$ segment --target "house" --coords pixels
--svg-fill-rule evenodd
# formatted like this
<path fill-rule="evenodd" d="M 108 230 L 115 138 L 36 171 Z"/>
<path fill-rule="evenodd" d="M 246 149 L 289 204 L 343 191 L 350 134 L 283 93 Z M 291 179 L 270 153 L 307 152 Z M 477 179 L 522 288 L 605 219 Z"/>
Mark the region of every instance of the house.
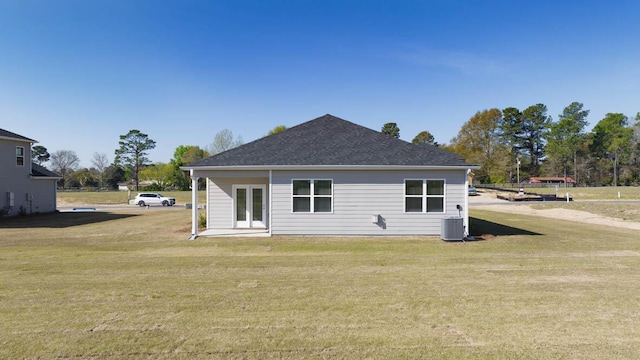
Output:
<path fill-rule="evenodd" d="M 62 177 L 39 165 L 32 163 L 31 158 L 31 146 L 37 141 L 0 128 L 0 202 L 3 216 L 22 214 L 54 212 L 56 208 L 56 182 Z"/>
<path fill-rule="evenodd" d="M 135 184 L 131 185 L 133 181 L 127 181 L 125 182 L 120 182 L 117 184 L 118 188 L 118 191 L 130 191 L 131 189 L 135 189 Z"/>
<path fill-rule="evenodd" d="M 574 179 L 570 177 L 557 177 L 531 177 L 528 182 L 531 184 L 565 184 L 565 180 L 566 180 L 566 184 L 571 186 L 575 186 L 575 182 L 576 183 Z"/>
<path fill-rule="evenodd" d="M 120 182 L 116 185 L 118 185 L 118 191 L 135 191 L 136 185 L 135 180 L 132 179 L 124 182 Z M 157 182 L 149 180 L 145 180 L 143 181 L 139 181 L 138 185 L 139 185 L 140 188 L 151 185 Z"/>
<path fill-rule="evenodd" d="M 206 229 L 261 229 L 271 235 L 440 235 L 442 218 L 462 217 L 468 230 L 468 172 L 479 167 L 467 163 L 457 155 L 428 144 L 415 145 L 339 118 L 329 114 L 182 167 L 190 172 L 192 183 L 192 238 L 198 236 L 198 222 L 196 189 L 198 178 L 206 178 Z"/>

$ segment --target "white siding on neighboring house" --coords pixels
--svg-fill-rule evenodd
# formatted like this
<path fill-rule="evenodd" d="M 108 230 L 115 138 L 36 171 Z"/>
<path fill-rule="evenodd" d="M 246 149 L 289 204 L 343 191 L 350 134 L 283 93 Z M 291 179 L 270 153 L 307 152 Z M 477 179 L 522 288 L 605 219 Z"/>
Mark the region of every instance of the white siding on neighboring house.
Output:
<path fill-rule="evenodd" d="M 29 192 L 25 194 L 24 199 L 25 198 L 24 206 L 28 213 L 44 213 L 56 211 L 56 182 L 49 179 L 33 179 L 30 185 Z"/>
<path fill-rule="evenodd" d="M 28 214 L 33 213 L 39 213 L 52 212 L 56 210 L 56 195 L 55 180 L 50 178 L 33 178 L 31 175 L 31 143 L 23 141 L 14 141 L 10 139 L 0 139 L 0 214 L 16 215 L 23 211 Z M 24 149 L 24 154 L 23 165 L 17 165 L 16 147 L 20 147 Z M 13 206 L 10 202 L 11 197 L 13 198 Z"/>
<path fill-rule="evenodd" d="M 15 141 L 4 139 L 0 139 L 0 183 L 4 187 L 8 187 L 15 186 L 28 181 L 30 172 L 31 171 L 30 164 L 31 155 L 29 142 Z M 24 152 L 25 164 L 20 166 L 16 164 L 16 149 L 18 146 L 24 148 Z"/>
<path fill-rule="evenodd" d="M 460 215 L 465 216 L 466 170 L 461 169 L 448 171 L 289 171 L 273 171 L 272 202 L 272 234 L 338 235 L 440 235 L 441 218 L 459 215 L 457 204 L 464 208 Z M 292 213 L 292 179 L 333 179 L 333 213 Z M 445 213 L 405 213 L 404 184 L 405 179 L 445 179 Z M 380 215 L 380 221 L 377 225 L 372 222 L 373 214 Z"/>

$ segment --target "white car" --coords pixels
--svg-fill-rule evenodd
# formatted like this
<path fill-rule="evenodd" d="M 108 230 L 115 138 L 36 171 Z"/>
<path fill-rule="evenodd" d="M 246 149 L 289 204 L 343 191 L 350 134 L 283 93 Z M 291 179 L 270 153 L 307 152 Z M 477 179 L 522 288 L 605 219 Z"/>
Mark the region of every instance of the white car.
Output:
<path fill-rule="evenodd" d="M 135 204 L 141 206 L 141 207 L 153 205 L 172 206 L 175 204 L 175 198 L 171 197 L 165 197 L 158 193 L 138 193 L 135 198 L 134 201 Z"/>

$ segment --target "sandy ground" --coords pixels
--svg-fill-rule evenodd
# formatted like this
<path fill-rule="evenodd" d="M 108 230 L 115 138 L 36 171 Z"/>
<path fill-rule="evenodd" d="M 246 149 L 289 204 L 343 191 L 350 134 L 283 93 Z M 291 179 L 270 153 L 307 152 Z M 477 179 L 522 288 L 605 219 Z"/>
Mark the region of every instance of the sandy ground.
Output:
<path fill-rule="evenodd" d="M 549 209 L 533 209 L 529 204 L 521 203 L 513 203 L 497 199 L 494 193 L 481 193 L 479 196 L 469 197 L 469 206 L 473 209 L 480 209 L 508 213 L 514 213 L 541 217 L 558 219 L 575 222 L 618 227 L 640 230 L 640 223 L 613 218 L 582 211 L 557 208 Z"/>

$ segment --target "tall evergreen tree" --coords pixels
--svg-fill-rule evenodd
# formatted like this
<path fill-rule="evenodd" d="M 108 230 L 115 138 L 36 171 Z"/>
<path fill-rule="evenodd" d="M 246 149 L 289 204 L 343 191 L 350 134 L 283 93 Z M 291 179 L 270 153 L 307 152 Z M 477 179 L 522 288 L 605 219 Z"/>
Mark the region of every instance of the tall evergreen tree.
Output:
<path fill-rule="evenodd" d="M 508 147 L 511 154 L 514 158 L 518 157 L 522 148 L 522 140 L 524 129 L 523 116 L 521 111 L 514 107 L 509 107 L 502 110 L 502 118 L 499 125 L 499 133 L 500 137 L 507 147 Z"/>
<path fill-rule="evenodd" d="M 516 178 L 515 172 L 519 171 L 519 163 L 522 156 L 524 127 L 523 116 L 522 112 L 518 109 L 514 107 L 506 107 L 502 112 L 502 117 L 498 129 L 499 137 L 508 150 L 510 157 L 507 163 L 509 170 L 509 179 L 512 183 Z"/>
<path fill-rule="evenodd" d="M 50 155 L 46 147 L 40 145 L 36 145 L 32 147 L 31 155 L 32 153 L 32 161 L 39 165 L 43 165 L 46 162 L 50 160 Z"/>
<path fill-rule="evenodd" d="M 431 144 L 436 146 L 440 146 L 439 145 L 435 140 L 434 136 L 428 131 L 423 131 L 416 135 L 412 141 L 413 144 Z"/>
<path fill-rule="evenodd" d="M 626 158 L 630 153 L 630 143 L 633 131 L 628 125 L 628 117 L 620 113 L 609 113 L 595 125 L 592 131 L 592 141 L 590 149 L 596 156 L 606 157 L 612 161 L 613 169 L 613 185 L 618 186 L 618 173 L 620 161 Z"/>
<path fill-rule="evenodd" d="M 573 160 L 574 180 L 578 181 L 577 170 L 577 153 L 579 149 L 584 142 L 585 138 L 584 130 L 588 123 L 586 119 L 590 110 L 583 110 L 583 104 L 578 102 L 573 102 L 564 109 L 557 122 L 551 122 L 547 136 L 547 145 L 546 150 L 548 155 L 556 159 L 562 167 L 564 178 L 567 185 L 567 171 L 569 163 Z"/>
<path fill-rule="evenodd" d="M 400 136 L 400 130 L 396 123 L 394 122 L 390 122 L 384 124 L 381 130 L 381 132 L 392 137 L 399 138 Z"/>
<path fill-rule="evenodd" d="M 544 157 L 546 132 L 551 121 L 551 117 L 547 115 L 547 107 L 543 104 L 537 104 L 529 107 L 523 111 L 523 123 L 522 146 L 526 154 L 529 158 L 527 169 L 530 175 L 535 176 L 539 175 L 541 159 Z"/>
<path fill-rule="evenodd" d="M 120 136 L 120 140 L 119 142 L 120 148 L 115 150 L 116 157 L 114 162 L 125 166 L 129 168 L 135 183 L 136 191 L 139 190 L 139 174 L 142 167 L 150 162 L 147 157 L 148 151 L 155 148 L 156 142 L 148 137 L 148 135 L 134 129 L 129 131 L 127 134 Z"/>

